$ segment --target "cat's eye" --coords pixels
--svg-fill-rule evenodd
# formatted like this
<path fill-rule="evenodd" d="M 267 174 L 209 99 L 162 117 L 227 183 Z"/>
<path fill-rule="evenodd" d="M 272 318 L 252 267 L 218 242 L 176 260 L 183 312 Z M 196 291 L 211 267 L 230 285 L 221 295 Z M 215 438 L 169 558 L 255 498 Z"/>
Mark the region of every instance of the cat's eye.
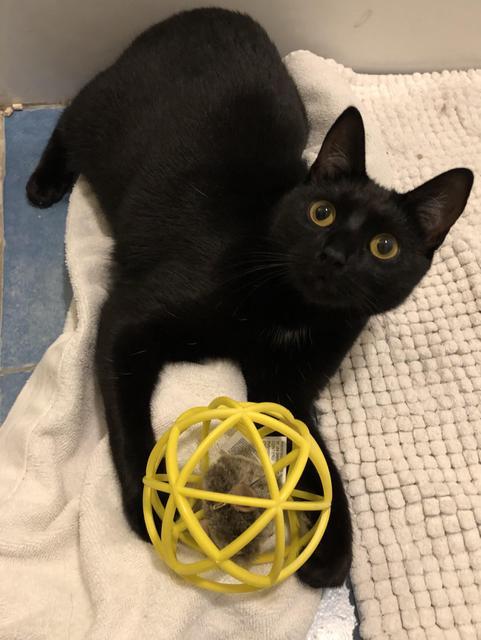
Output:
<path fill-rule="evenodd" d="M 329 202 L 324 200 L 314 202 L 309 209 L 309 215 L 312 221 L 319 226 L 324 227 L 330 226 L 334 221 L 336 217 L 336 212 L 335 208 L 333 204 Z"/>
<path fill-rule="evenodd" d="M 371 241 L 369 246 L 371 253 L 377 258 L 381 260 L 389 260 L 397 256 L 399 252 L 399 245 L 395 237 L 387 233 L 377 234 Z"/>

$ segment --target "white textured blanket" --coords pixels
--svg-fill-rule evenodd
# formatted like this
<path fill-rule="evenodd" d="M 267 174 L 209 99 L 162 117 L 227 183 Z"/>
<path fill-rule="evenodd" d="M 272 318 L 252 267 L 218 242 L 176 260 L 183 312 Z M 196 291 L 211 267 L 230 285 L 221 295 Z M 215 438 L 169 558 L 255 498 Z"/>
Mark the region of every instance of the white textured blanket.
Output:
<path fill-rule="evenodd" d="M 363 638 L 474 638 L 481 635 L 480 578 L 481 467 L 480 459 L 481 324 L 477 299 L 481 295 L 479 187 L 477 183 L 468 209 L 450 235 L 429 276 L 403 308 L 370 325 L 321 400 L 324 432 L 342 465 L 353 508 L 357 534 L 353 580 L 361 614 Z M 111 240 L 86 185 L 80 182 L 72 195 L 67 226 L 67 261 L 75 295 L 64 333 L 46 354 L 19 397 L 0 432 L 0 639 L 122 639 L 166 638 L 304 639 L 319 602 L 319 593 L 300 586 L 294 577 L 274 590 L 255 595 L 229 597 L 198 591 L 169 576 L 148 545 L 137 540 L 125 525 L 92 371 L 92 349 L 99 306 L 103 299 Z M 361 107 L 368 132 L 368 170 L 383 183 L 405 190 L 441 171 L 459 164 L 481 170 L 481 72 L 385 77 L 359 75 L 304 51 L 289 55 L 286 61 L 304 96 L 313 127 L 310 145 L 317 148 L 328 126 L 344 107 L 353 103 Z M 223 362 L 203 367 L 180 365 L 170 368 L 155 396 L 153 411 L 159 432 L 183 409 L 223 393 L 241 398 L 245 391 L 237 369 Z M 309 636 L 325 639 L 346 637 L 340 621 L 337 627 L 321 616 Z"/>
<path fill-rule="evenodd" d="M 345 84 L 345 96 L 336 91 L 329 98 L 329 85 L 323 84 L 329 100 L 353 96 L 365 116 L 368 131 L 374 136 L 370 150 L 385 148 L 390 162 L 381 168 L 378 157 L 368 157 L 368 170 L 383 183 L 404 192 L 445 169 L 468 166 L 476 173 L 474 188 L 467 209 L 448 236 L 430 272 L 411 298 L 399 309 L 382 319 L 373 320 L 321 398 L 323 432 L 342 469 L 352 506 L 356 536 L 352 582 L 361 619 L 360 633 L 363 640 L 481 639 L 481 215 L 481 70 L 392 76 L 359 75 L 331 61 L 327 63 L 338 87 L 341 77 Z M 318 77 L 325 77 L 326 62 L 307 52 L 294 52 L 286 60 L 309 105 L 313 106 Z M 311 143 L 318 146 L 322 132 L 314 130 Z"/>

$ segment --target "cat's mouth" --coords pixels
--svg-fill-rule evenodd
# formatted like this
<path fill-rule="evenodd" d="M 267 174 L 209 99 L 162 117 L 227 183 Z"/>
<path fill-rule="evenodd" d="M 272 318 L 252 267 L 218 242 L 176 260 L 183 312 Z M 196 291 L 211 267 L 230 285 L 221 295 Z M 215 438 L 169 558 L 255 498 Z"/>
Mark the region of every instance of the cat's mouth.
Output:
<path fill-rule="evenodd" d="M 296 278 L 298 287 L 303 295 L 310 303 L 339 307 L 346 307 L 347 296 L 343 294 L 342 288 L 336 278 L 330 278 L 310 273 L 303 273 L 300 277 Z"/>
<path fill-rule="evenodd" d="M 348 284 L 340 277 L 335 277 L 330 274 L 316 274 L 307 272 L 299 275 L 296 279 L 296 285 L 305 299 L 311 304 L 336 308 L 349 308 L 353 306 L 353 297 L 349 290 Z"/>

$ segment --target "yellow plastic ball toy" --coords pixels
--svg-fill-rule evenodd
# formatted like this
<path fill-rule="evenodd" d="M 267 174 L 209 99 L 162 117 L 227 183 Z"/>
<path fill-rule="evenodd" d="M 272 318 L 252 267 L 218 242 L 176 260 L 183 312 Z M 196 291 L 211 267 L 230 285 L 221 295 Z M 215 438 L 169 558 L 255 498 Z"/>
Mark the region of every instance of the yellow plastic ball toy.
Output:
<path fill-rule="evenodd" d="M 215 399 L 208 407 L 197 407 L 184 412 L 156 444 L 149 458 L 144 479 L 143 506 L 146 525 L 151 540 L 158 554 L 172 570 L 194 585 L 217 592 L 234 593 L 253 591 L 278 584 L 296 571 L 312 554 L 321 540 L 329 519 L 332 496 L 332 488 L 328 467 L 322 452 L 304 423 L 296 419 L 286 408 L 274 403 L 237 402 L 225 397 Z M 202 480 L 209 468 L 209 451 L 229 430 L 237 430 L 253 447 L 263 469 L 269 497 L 262 498 L 209 491 L 202 488 Z M 203 517 L 202 501 L 263 509 L 262 514 L 239 536 L 223 548 L 218 547 L 200 524 Z M 273 549 L 257 555 L 252 561 L 251 565 L 271 565 L 267 574 L 253 572 L 232 558 L 263 531 L 273 521 L 274 538 Z M 178 452 L 179 439 L 184 432 L 199 425 L 199 446 L 183 466 L 179 467 Z M 312 462 L 322 483 L 323 495 L 317 495 L 295 488 L 309 458 Z M 290 443 L 290 451 L 272 465 L 263 438 L 273 433 L 285 435 Z M 319 518 L 305 534 L 299 522 L 298 511 L 319 511 Z M 179 541 L 201 555 L 199 560 L 183 562 L 178 559 Z M 220 581 L 204 575 L 220 570 L 229 575 L 230 582 Z M 279 486 L 277 476 L 284 468 L 287 472 L 284 484 Z M 161 533 L 157 531 L 154 510 L 162 522 Z M 158 493 L 169 494 L 164 508 Z M 158 473 L 159 465 L 165 459 L 166 473 Z"/>

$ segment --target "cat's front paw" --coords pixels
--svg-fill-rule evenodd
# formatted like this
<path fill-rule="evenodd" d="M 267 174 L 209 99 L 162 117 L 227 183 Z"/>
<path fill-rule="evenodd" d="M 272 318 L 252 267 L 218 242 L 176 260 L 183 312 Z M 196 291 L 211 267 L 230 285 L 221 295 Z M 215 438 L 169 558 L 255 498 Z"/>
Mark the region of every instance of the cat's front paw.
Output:
<path fill-rule="evenodd" d="M 301 582 L 313 588 L 332 587 L 336 587 L 342 585 L 348 576 L 352 558 L 350 546 L 346 549 L 341 546 L 337 549 L 327 548 L 323 547 L 322 541 L 314 553 L 298 571 L 297 576 Z"/>
<path fill-rule="evenodd" d="M 302 582 L 314 588 L 341 586 L 349 574 L 352 560 L 352 526 L 348 502 L 337 469 L 331 464 L 331 477 L 333 489 L 333 499 L 330 516 L 325 533 L 314 553 L 298 571 L 297 575 Z M 306 485 L 309 491 L 314 491 L 314 486 L 307 481 Z M 316 522 L 312 520 L 311 527 Z"/>

